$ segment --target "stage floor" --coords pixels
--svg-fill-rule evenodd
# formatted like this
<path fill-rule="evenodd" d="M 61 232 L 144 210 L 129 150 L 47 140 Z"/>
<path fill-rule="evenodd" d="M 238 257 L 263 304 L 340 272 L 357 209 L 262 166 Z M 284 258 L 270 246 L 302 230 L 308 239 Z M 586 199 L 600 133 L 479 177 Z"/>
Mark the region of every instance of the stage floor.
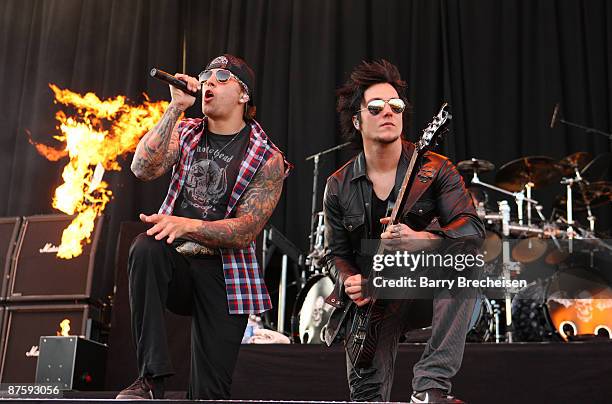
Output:
<path fill-rule="evenodd" d="M 453 393 L 470 404 L 563 403 L 575 403 L 602 404 L 612 402 L 612 384 L 609 379 L 612 372 L 612 342 L 604 340 L 597 342 L 489 344 L 467 344 L 462 367 L 454 380 Z M 349 399 L 344 354 L 341 346 L 329 348 L 317 345 L 244 345 L 241 351 L 235 372 L 232 393 L 232 402 L 324 402 L 345 401 Z M 412 365 L 418 360 L 423 349 L 423 344 L 401 344 L 398 353 L 395 377 L 391 398 L 394 402 L 408 402 L 411 392 Z M 99 402 L 110 401 L 118 389 L 110 387 L 106 392 L 67 392 L 63 400 L 54 400 L 53 403 Z M 170 392 L 174 402 L 186 402 L 182 392 Z M 20 402 L 41 403 L 45 400 L 20 400 Z M 124 384 L 128 384 L 133 380 L 126 380 Z"/>
<path fill-rule="evenodd" d="M 609 379 L 612 374 L 612 343 L 609 339 L 598 342 L 549 343 L 484 344 L 467 344 L 462 367 L 453 381 L 453 394 L 471 404 L 564 403 L 612 403 L 612 384 Z M 302 400 L 349 400 L 345 374 L 346 370 L 344 353 L 341 346 L 330 348 L 320 346 L 293 345 L 268 347 L 262 346 L 247 346 L 242 349 L 234 378 L 232 399 Z M 395 368 L 395 376 L 391 400 L 408 402 L 411 392 L 412 366 L 417 362 L 424 348 L 424 344 L 400 344 Z"/>

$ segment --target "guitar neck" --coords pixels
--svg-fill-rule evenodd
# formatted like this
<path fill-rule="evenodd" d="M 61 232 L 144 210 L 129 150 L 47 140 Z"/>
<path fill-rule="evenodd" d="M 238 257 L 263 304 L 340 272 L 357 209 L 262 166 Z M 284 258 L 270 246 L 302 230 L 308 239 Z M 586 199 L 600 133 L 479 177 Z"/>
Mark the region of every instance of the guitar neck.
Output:
<path fill-rule="evenodd" d="M 390 216 L 390 221 L 386 227 L 386 231 L 391 226 L 397 223 L 397 217 L 401 207 L 404 205 L 404 201 L 410 180 L 419 155 L 416 147 L 413 153 L 412 153 L 406 173 L 403 179 L 401 187 L 397 198 Z M 380 243 L 377 250 L 377 254 L 381 254 L 385 251 L 382 243 Z"/>

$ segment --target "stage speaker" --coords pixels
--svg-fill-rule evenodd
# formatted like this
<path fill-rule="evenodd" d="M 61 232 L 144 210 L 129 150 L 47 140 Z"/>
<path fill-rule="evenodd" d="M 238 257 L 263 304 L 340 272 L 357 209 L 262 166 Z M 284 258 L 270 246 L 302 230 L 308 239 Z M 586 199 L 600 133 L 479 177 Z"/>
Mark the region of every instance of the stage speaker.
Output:
<path fill-rule="evenodd" d="M 1 352 L 0 383 L 34 383 L 39 349 L 39 340 L 41 336 L 58 335 L 62 333 L 69 335 L 83 336 L 87 338 L 97 337 L 96 331 L 100 313 L 95 307 L 87 305 L 36 305 L 32 306 L 6 306 L 4 318 L 5 332 L 1 345 Z"/>
<path fill-rule="evenodd" d="M 107 346 L 103 344 L 80 337 L 72 336 L 68 337 L 62 336 L 41 336 L 39 344 L 39 354 L 36 372 L 36 384 L 57 384 L 60 390 L 81 390 L 102 391 L 104 387 L 104 378 Z"/>
<path fill-rule="evenodd" d="M 70 259 L 58 258 L 56 254 L 61 241 L 63 231 L 70 223 L 73 217 L 65 215 L 41 215 L 25 217 L 23 223 L 17 244 L 15 257 L 10 273 L 10 278 L 7 296 L 7 301 L 74 300 L 92 298 L 92 283 L 93 283 L 96 252 L 103 222 L 102 217 L 96 219 L 95 227 L 91 237 L 91 243 L 86 243 L 83 247 L 83 253 L 77 257 Z"/>
<path fill-rule="evenodd" d="M 5 300 L 10 277 L 9 276 L 13 255 L 17 243 L 17 239 L 21 223 L 21 218 L 17 217 L 11 217 L 7 218 L 0 218 L 0 269 L 2 272 L 2 282 L 0 286 L 0 301 Z"/>

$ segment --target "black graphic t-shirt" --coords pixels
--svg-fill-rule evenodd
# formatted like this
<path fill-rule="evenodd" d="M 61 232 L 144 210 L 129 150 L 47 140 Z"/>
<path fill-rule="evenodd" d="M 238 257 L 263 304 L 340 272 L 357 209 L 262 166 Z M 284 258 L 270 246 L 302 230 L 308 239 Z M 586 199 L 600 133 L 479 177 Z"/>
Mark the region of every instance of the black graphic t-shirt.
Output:
<path fill-rule="evenodd" d="M 237 135 L 219 135 L 206 130 L 195 151 L 191 167 L 175 205 L 174 215 L 179 216 L 210 221 L 223 219 L 249 142 L 250 125 L 247 124 Z"/>

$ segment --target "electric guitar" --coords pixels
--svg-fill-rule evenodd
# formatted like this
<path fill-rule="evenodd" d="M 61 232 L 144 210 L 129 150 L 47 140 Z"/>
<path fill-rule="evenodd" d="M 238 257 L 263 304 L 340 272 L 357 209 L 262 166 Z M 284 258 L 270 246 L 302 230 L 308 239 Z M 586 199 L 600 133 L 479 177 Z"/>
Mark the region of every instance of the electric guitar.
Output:
<path fill-rule="evenodd" d="M 377 302 L 376 289 L 374 288 L 370 303 L 365 306 L 356 308 L 352 323 L 345 340 L 345 348 L 354 369 L 367 367 L 371 365 L 376 349 L 379 326 L 384 313 L 384 307 Z M 402 211 L 414 179 L 414 169 L 420 161 L 425 152 L 434 148 L 440 139 L 448 130 L 447 125 L 452 118 L 447 103 L 444 103 L 438 113 L 423 131 L 421 138 L 415 145 L 415 149 L 412 155 L 395 204 L 391 213 L 388 228 L 398 223 L 398 214 Z M 384 246 L 380 242 L 376 254 L 384 254 Z"/>

